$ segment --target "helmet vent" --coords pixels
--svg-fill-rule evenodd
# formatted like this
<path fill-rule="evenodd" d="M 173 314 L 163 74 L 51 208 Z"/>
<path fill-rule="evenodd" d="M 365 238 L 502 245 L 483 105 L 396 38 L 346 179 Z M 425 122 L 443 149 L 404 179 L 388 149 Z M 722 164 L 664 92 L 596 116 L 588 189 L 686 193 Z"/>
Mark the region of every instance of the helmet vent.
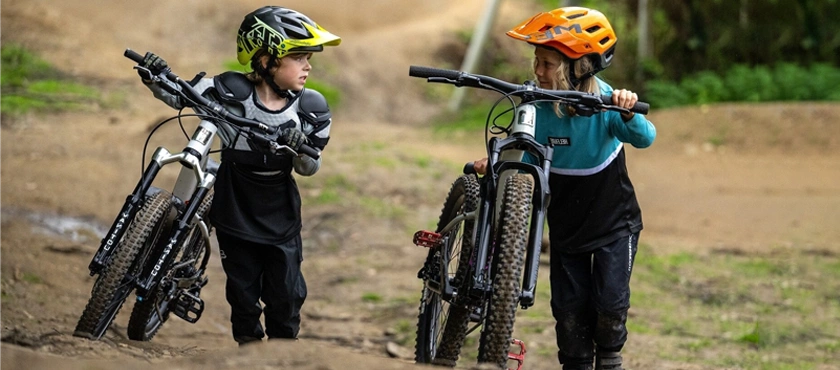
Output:
<path fill-rule="evenodd" d="M 599 44 L 603 45 L 607 44 L 610 40 L 609 36 L 604 38 L 599 41 Z"/>
<path fill-rule="evenodd" d="M 600 27 L 602 26 L 596 25 L 593 26 L 586 29 L 587 34 L 588 33 L 594 33 L 602 28 Z"/>
<path fill-rule="evenodd" d="M 572 19 L 575 19 L 583 16 L 587 13 L 584 12 L 580 12 L 582 13 L 572 14 L 569 15 L 565 17 L 570 20 Z"/>

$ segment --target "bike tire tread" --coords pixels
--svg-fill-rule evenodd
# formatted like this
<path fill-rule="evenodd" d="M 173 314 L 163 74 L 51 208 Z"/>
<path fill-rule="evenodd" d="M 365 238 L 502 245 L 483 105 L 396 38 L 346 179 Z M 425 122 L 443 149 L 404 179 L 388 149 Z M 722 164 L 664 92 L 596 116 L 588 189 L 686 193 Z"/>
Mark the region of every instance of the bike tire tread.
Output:
<path fill-rule="evenodd" d="M 117 245 L 111 261 L 97 278 L 92 289 L 90 298 L 80 318 L 74 331 L 74 336 L 84 337 L 95 340 L 100 339 L 111 324 L 132 290 L 133 286 L 120 294 L 119 289 L 125 284 L 124 280 L 133 268 L 138 268 L 135 260 L 145 241 L 151 233 L 153 227 L 171 205 L 171 200 L 167 194 L 156 193 L 148 197 L 128 228 L 121 242 Z M 110 321 L 103 324 L 103 320 Z"/>

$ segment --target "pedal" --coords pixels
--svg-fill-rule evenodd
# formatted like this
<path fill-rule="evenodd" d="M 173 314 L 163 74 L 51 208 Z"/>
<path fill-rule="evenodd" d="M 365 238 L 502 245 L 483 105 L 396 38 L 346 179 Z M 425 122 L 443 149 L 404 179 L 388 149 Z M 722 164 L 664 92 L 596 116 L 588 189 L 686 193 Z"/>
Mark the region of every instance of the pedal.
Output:
<path fill-rule="evenodd" d="M 515 353 L 509 352 L 508 356 L 508 360 L 512 360 L 517 361 L 518 365 L 515 370 L 521 370 L 524 363 L 526 351 L 524 343 L 520 340 L 513 338 L 510 345 L 519 345 L 519 353 Z M 513 369 L 508 369 L 511 370 Z"/>
<path fill-rule="evenodd" d="M 173 307 L 171 312 L 187 322 L 194 323 L 198 321 L 204 309 L 204 302 L 198 296 L 186 291 L 181 291 L 177 298 L 172 302 Z"/>
<path fill-rule="evenodd" d="M 483 307 L 481 306 L 476 306 L 471 309 L 469 317 L 470 321 L 476 323 L 481 322 L 483 318 Z"/>
<path fill-rule="evenodd" d="M 441 236 L 440 234 L 424 230 L 420 230 L 415 233 L 413 240 L 414 244 L 421 247 L 432 248 L 439 246 L 441 240 Z"/>

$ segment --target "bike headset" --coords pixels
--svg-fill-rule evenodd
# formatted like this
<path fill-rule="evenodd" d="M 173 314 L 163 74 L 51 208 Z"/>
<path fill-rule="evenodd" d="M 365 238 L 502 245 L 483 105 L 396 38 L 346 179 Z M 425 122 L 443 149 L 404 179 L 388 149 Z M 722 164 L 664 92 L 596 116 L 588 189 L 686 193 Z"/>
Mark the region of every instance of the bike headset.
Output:
<path fill-rule="evenodd" d="M 521 23 L 506 33 L 510 37 L 527 42 L 538 47 L 545 47 L 558 51 L 564 56 L 573 62 L 583 58 L 589 58 L 594 68 L 580 76 L 575 75 L 573 65 L 569 69 L 569 80 L 573 87 L 577 87 L 579 83 L 607 68 L 611 63 L 614 56 L 617 39 L 615 32 L 604 14 L 596 10 L 580 7 L 565 7 L 546 12 L 542 12 Z"/>
<path fill-rule="evenodd" d="M 287 8 L 275 6 L 264 6 L 246 15 L 239 28 L 237 38 L 237 60 L 242 65 L 250 65 L 251 69 L 264 80 L 268 83 L 272 90 L 280 96 L 288 99 L 293 96 L 290 91 L 280 89 L 275 82 L 269 71 L 278 64 L 278 59 L 282 58 L 291 54 L 322 52 L 325 46 L 338 46 L 341 41 L 340 37 L 327 31 L 302 13 Z M 265 68 L 260 61 L 261 57 L 267 53 L 270 58 Z"/>

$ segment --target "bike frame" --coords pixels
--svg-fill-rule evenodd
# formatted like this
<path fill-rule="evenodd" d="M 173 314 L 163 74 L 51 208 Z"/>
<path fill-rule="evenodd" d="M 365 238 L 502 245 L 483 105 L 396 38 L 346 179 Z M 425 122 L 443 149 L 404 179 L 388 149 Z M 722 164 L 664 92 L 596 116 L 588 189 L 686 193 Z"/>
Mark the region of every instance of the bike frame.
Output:
<path fill-rule="evenodd" d="M 638 101 L 630 109 L 612 104 L 612 96 L 569 90 L 541 89 L 532 80 L 518 86 L 495 78 L 458 71 L 417 66 L 410 66 L 409 76 L 424 78 L 429 82 L 472 87 L 498 92 L 513 105 L 513 118 L 509 127 L 502 127 L 491 121 L 492 109 L 488 117 L 486 130 L 496 136 L 487 140 L 487 167 L 485 175 L 477 180 L 471 176 L 459 178 L 453 185 L 445 203 L 441 219 L 453 218 L 434 232 L 420 230 L 414 236 L 415 245 L 430 248 L 426 263 L 417 275 L 425 284 L 420 308 L 416 349 L 416 361 L 426 363 L 436 363 L 439 350 L 443 349 L 442 363 L 455 365 L 466 334 L 483 326 L 481 340 L 486 347 L 479 350 L 479 362 L 493 362 L 502 367 L 505 360 L 516 360 L 521 370 L 525 351 L 523 342 L 510 338 L 517 308 L 527 309 L 535 303 L 535 295 L 546 213 L 550 199 L 549 179 L 554 149 L 551 144 L 543 145 L 535 140 L 537 103 L 570 105 L 578 114 L 587 115 L 604 110 L 646 114 L 650 106 Z M 464 221 L 471 221 L 473 235 L 456 233 Z M 444 314 L 441 301 L 449 302 L 450 308 L 456 307 L 453 326 L 447 310 Z M 476 210 L 452 215 L 453 205 L 471 209 L 476 203 Z M 461 242 L 461 254 L 468 245 L 469 255 L 450 256 L 458 249 L 452 245 Z M 475 174 L 474 165 L 467 164 L 464 174 Z M 530 214 L 521 214 L 528 201 L 530 195 Z M 510 345 L 519 345 L 519 354 L 509 352 Z M 453 277 L 450 268 L 456 257 L 458 265 Z M 498 317 L 490 313 L 497 310 L 507 317 Z M 523 161 L 526 153 L 534 160 Z M 504 189 L 510 181 L 514 189 Z M 466 327 L 469 322 L 478 323 L 471 328 Z M 501 250 L 499 245 L 515 250 Z M 512 266 L 501 266 L 503 260 Z M 441 313 L 448 317 L 441 321 Z M 463 197 L 450 199 L 452 195 Z M 457 279 L 458 287 L 452 286 Z"/>
<path fill-rule="evenodd" d="M 486 273 L 493 254 L 493 234 L 501 211 L 500 206 L 506 178 L 516 172 L 524 172 L 529 174 L 535 179 L 535 187 L 532 199 L 532 211 L 520 301 L 520 306 L 525 309 L 534 305 L 542 237 L 544 228 L 545 212 L 550 196 L 548 177 L 554 148 L 537 143 L 534 137 L 536 110 L 533 102 L 525 98 L 516 109 L 509 136 L 502 139 L 494 137 L 488 142 L 488 172 L 481 183 L 479 210 L 460 215 L 454 219 L 439 232 L 443 234 L 463 220 L 473 220 L 476 227 L 472 240 L 477 242 L 471 261 L 471 275 L 472 283 L 469 292 L 456 294 L 448 279 L 444 277 L 442 286 L 437 289 L 445 300 L 458 304 L 470 305 L 475 302 L 481 302 L 490 291 L 492 286 L 492 277 Z M 524 153 L 529 153 L 535 157 L 540 166 L 522 161 Z M 444 265 L 448 265 L 448 256 L 444 256 Z"/>
<path fill-rule="evenodd" d="M 113 247 L 122 239 L 127 225 L 131 223 L 150 191 L 156 191 L 152 184 L 163 167 L 178 162 L 182 167 L 172 191 L 174 203 L 178 211 L 178 215 L 173 223 L 174 227 L 166 240 L 166 243 L 156 258 L 155 263 L 144 266 L 142 275 L 149 278 L 135 281 L 137 290 L 138 299 L 142 299 L 160 283 L 163 276 L 160 272 L 165 271 L 175 257 L 171 252 L 175 246 L 183 243 L 193 226 L 198 226 L 208 246 L 210 242 L 209 228 L 204 220 L 195 217 L 197 210 L 215 182 L 217 165 L 208 155 L 217 132 L 216 125 L 204 119 L 198 125 L 189 142 L 181 152 L 173 153 L 163 147 L 158 147 L 152 156 L 150 162 L 133 191 L 127 198 L 117 218 L 102 241 L 89 266 L 91 275 L 101 272 L 113 253 Z"/>

